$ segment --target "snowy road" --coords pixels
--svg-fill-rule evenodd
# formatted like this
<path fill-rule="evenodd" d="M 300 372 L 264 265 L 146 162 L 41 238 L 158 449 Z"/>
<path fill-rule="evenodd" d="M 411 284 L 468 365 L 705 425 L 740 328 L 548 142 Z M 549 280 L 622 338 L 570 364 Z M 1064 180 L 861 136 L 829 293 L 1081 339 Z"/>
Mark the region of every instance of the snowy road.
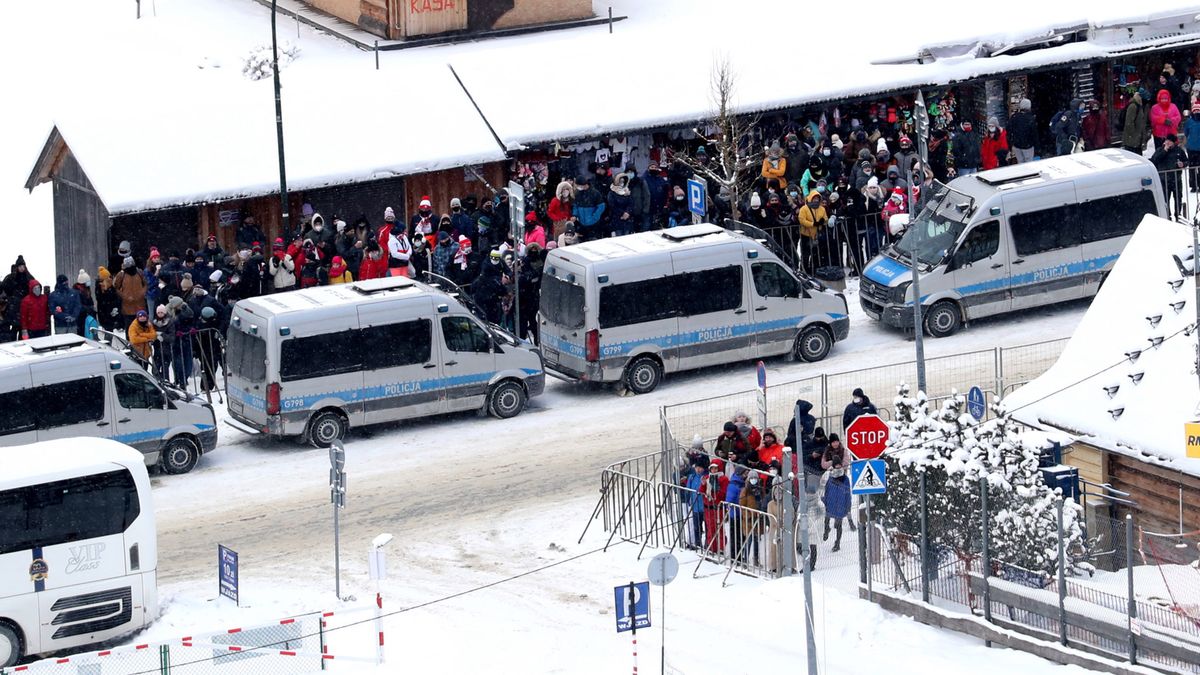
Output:
<path fill-rule="evenodd" d="M 669 376 L 659 390 L 648 395 L 620 397 L 608 389 L 550 381 L 545 395 L 534 400 L 520 417 L 504 421 L 463 414 L 354 431 L 347 440 L 348 506 L 342 516 L 342 547 L 356 556 L 381 531 L 394 532 L 401 542 L 436 544 L 453 532 L 482 531 L 501 513 L 534 507 L 549 508 L 596 493 L 600 468 L 617 460 L 658 449 L 657 410 L 660 406 L 753 387 L 753 364 L 745 363 Z M 167 584 L 211 576 L 215 545 L 220 542 L 239 551 L 245 564 L 290 578 L 328 577 L 332 566 L 327 453 L 291 441 L 277 442 L 247 436 L 222 425 L 222 444 L 188 476 L 155 476 L 155 498 L 159 521 L 160 580 Z M 1087 307 L 1078 302 L 975 324 L 952 338 L 927 341 L 927 355 L 933 356 L 1068 336 Z M 913 342 L 862 317 L 852 296 L 852 327 L 849 339 L 820 364 L 791 363 L 778 358 L 767 362 L 769 377 L 777 382 L 822 372 L 837 372 L 912 359 Z"/>

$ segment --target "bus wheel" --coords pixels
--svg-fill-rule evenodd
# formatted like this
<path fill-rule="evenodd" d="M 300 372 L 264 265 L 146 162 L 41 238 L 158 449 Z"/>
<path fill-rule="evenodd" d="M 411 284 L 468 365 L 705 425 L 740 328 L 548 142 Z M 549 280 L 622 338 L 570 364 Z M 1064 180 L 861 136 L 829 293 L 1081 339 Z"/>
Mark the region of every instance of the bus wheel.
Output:
<path fill-rule="evenodd" d="M 518 384 L 510 380 L 506 380 L 496 385 L 492 390 L 489 396 L 488 410 L 495 417 L 501 419 L 508 419 L 516 416 L 522 412 L 526 403 L 526 395 L 523 388 Z"/>
<path fill-rule="evenodd" d="M 660 383 L 662 376 L 662 368 L 655 359 L 648 357 L 640 357 L 627 366 L 624 381 L 627 389 L 635 394 L 645 394 L 654 390 Z"/>
<path fill-rule="evenodd" d="M 193 469 L 197 463 L 200 453 L 195 443 L 187 437 L 177 436 L 169 441 L 163 450 L 160 462 L 161 468 L 165 473 L 174 475 L 187 473 Z"/>
<path fill-rule="evenodd" d="M 318 448 L 327 448 L 336 440 L 340 440 L 345 436 L 348 426 L 344 418 L 336 412 L 327 410 L 318 413 L 309 421 L 308 438 L 311 445 Z"/>
<path fill-rule="evenodd" d="M 20 638 L 16 631 L 9 625 L 4 623 L 0 623 L 0 667 L 8 667 L 15 666 L 22 656 L 22 646 Z"/>
<path fill-rule="evenodd" d="M 960 315 L 958 309 L 952 302 L 943 301 L 935 304 L 924 318 L 925 329 L 929 335 L 939 338 L 949 336 L 957 332 L 960 326 Z"/>
<path fill-rule="evenodd" d="M 815 362 L 825 359 L 832 347 L 833 340 L 828 330 L 821 326 L 814 325 L 806 328 L 798 336 L 795 348 L 795 355 L 806 362 Z"/>

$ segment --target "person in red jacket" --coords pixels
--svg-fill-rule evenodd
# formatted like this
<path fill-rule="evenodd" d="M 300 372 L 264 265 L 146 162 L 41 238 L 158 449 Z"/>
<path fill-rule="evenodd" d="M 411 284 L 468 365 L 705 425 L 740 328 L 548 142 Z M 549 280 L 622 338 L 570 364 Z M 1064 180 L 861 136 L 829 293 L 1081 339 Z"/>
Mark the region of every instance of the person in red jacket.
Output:
<path fill-rule="evenodd" d="M 563 181 L 557 186 L 555 196 L 551 200 L 547 209 L 547 214 L 552 222 L 552 236 L 555 240 L 565 231 L 567 222 L 572 218 L 572 205 L 574 194 L 574 187 L 569 181 Z"/>
<path fill-rule="evenodd" d="M 724 474 L 721 460 L 713 460 L 709 466 L 709 472 L 701 483 L 700 492 L 703 498 L 706 544 L 709 551 L 720 554 L 724 549 L 724 542 L 721 504 L 724 502 L 729 480 Z"/>
<path fill-rule="evenodd" d="M 372 239 L 367 242 L 366 247 L 366 252 L 359 267 L 357 279 L 361 281 L 371 279 L 387 277 L 388 264 L 384 256 L 383 251 L 378 242 Z"/>
<path fill-rule="evenodd" d="M 21 300 L 20 309 L 20 324 L 23 339 L 48 336 L 50 334 L 48 297 L 43 294 L 41 284 L 35 279 L 31 279 L 28 283 L 28 294 Z"/>
<path fill-rule="evenodd" d="M 981 143 L 981 170 L 993 169 L 1006 164 L 1009 151 L 1006 131 L 1000 127 L 996 117 L 989 117 L 987 124 L 987 131 Z"/>
<path fill-rule="evenodd" d="M 769 428 L 762 433 L 762 444 L 758 452 L 759 461 L 764 465 L 769 466 L 774 462 L 782 464 L 782 457 L 784 446 L 779 443 L 775 431 Z"/>
<path fill-rule="evenodd" d="M 1110 133 L 1107 115 L 1103 112 L 1099 101 L 1094 99 L 1088 102 L 1088 112 L 1084 117 L 1082 121 L 1083 136 L 1086 150 L 1098 150 L 1111 146 Z"/>

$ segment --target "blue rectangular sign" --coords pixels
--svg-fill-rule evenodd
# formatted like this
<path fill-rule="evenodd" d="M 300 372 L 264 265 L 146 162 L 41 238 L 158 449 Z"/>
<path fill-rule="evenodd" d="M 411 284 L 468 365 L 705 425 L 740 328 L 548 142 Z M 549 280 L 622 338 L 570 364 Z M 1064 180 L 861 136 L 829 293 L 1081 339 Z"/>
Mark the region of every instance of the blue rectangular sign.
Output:
<path fill-rule="evenodd" d="M 220 595 L 229 598 L 238 604 L 239 583 L 238 578 L 238 553 L 222 545 L 218 545 L 218 563 L 219 591 Z"/>
<path fill-rule="evenodd" d="M 703 218 L 706 213 L 706 185 L 702 180 L 690 179 L 687 182 L 687 194 L 689 211 Z"/>
<path fill-rule="evenodd" d="M 614 596 L 616 613 L 616 629 L 618 633 L 630 631 L 635 628 L 640 629 L 650 627 L 650 603 L 649 582 L 637 583 L 614 587 Z M 633 609 L 633 616 L 632 621 L 630 614 L 631 604 Z M 633 595 L 632 603 L 629 596 L 632 590 Z"/>
<path fill-rule="evenodd" d="M 851 467 L 851 493 L 857 495 L 883 494 L 887 492 L 886 482 L 886 462 L 881 459 L 853 461 Z"/>

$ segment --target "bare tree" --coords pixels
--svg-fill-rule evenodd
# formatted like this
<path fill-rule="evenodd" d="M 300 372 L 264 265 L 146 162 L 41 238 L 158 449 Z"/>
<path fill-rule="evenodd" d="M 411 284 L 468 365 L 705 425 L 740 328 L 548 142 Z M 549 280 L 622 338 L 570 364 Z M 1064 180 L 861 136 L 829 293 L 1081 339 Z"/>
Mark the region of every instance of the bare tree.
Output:
<path fill-rule="evenodd" d="M 728 196 L 733 218 L 740 219 L 740 201 L 758 175 L 764 152 L 756 143 L 752 132 L 758 123 L 758 116 L 740 116 L 735 111 L 736 76 L 726 56 L 714 61 L 710 75 L 710 95 L 714 107 L 712 116 L 706 124 L 715 131 L 705 139 L 714 152 L 705 162 L 693 155 L 677 154 L 672 158 L 682 163 L 703 179 L 718 186 L 720 192 Z M 710 195 L 714 201 L 718 195 Z"/>

